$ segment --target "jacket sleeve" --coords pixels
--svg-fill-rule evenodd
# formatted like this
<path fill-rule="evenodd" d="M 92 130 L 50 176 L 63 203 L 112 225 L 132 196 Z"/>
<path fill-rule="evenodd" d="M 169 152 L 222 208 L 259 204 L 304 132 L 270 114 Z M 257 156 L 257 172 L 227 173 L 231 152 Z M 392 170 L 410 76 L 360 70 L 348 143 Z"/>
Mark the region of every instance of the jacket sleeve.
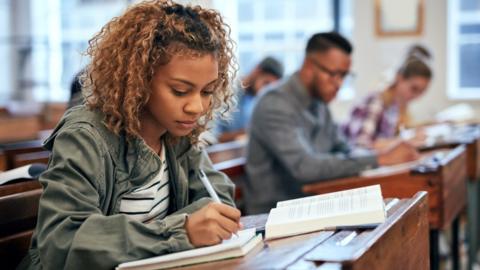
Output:
<path fill-rule="evenodd" d="M 290 102 L 280 95 L 271 94 L 263 97 L 255 109 L 254 117 L 252 117 L 251 134 L 270 152 L 295 179 L 303 184 L 320 180 L 331 179 L 353 175 L 368 167 L 376 165 L 376 156 L 371 154 L 353 157 L 347 154 L 340 152 L 321 152 L 313 150 L 307 137 L 310 134 L 305 134 L 303 128 L 298 126 L 297 115 L 299 112 L 295 110 Z M 335 148 L 346 148 L 345 143 L 337 137 L 337 133 L 330 132 L 335 144 Z"/>
<path fill-rule="evenodd" d="M 203 169 L 208 179 L 217 193 L 217 194 L 222 202 L 235 207 L 234 200 L 234 185 L 229 178 L 225 174 L 214 169 L 212 163 L 205 150 L 192 148 L 189 153 L 189 167 L 195 170 L 199 168 Z M 190 202 L 198 201 L 205 197 L 210 198 L 210 197 L 205 187 L 197 175 L 195 173 L 189 180 L 189 198 Z"/>
<path fill-rule="evenodd" d="M 105 183 L 106 163 L 110 161 L 105 146 L 100 143 L 102 140 L 99 135 L 93 128 L 82 126 L 72 126 L 57 133 L 48 169 L 40 178 L 44 191 L 40 201 L 38 221 L 36 231 L 36 241 L 40 256 L 41 264 L 44 269 L 111 269 L 120 263 L 167 253 L 193 248 L 184 229 L 186 214 L 170 215 L 163 219 L 146 224 L 131 219 L 124 215 L 117 215 L 105 216 L 100 209 L 100 203 L 106 192 Z"/>

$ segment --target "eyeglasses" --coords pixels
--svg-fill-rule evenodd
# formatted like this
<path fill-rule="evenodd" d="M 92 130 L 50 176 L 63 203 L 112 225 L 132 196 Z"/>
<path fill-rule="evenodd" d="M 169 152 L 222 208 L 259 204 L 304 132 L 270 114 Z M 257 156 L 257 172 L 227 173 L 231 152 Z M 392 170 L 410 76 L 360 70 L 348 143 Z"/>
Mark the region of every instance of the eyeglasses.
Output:
<path fill-rule="evenodd" d="M 355 74 L 349 71 L 334 71 L 327 68 L 318 62 L 312 57 L 310 59 L 314 65 L 316 67 L 320 70 L 326 74 L 331 78 L 337 79 L 338 78 L 342 80 L 353 79 L 355 76 Z"/>

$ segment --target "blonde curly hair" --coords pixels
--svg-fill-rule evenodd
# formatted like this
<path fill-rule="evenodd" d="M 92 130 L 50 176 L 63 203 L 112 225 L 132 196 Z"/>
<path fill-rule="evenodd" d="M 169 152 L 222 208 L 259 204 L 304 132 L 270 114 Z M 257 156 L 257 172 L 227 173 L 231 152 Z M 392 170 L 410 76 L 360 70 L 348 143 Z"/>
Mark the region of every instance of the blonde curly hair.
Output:
<path fill-rule="evenodd" d="M 237 63 L 233 55 L 234 43 L 230 37 L 230 28 L 226 25 L 218 12 L 198 6 L 184 6 L 168 0 L 164 1 L 156 0 L 145 2 L 132 6 L 122 15 L 113 19 L 102 28 L 89 42 L 89 46 L 86 52 L 91 58 L 91 62 L 87 68 L 81 80 L 84 88 L 88 89 L 85 94 L 86 104 L 89 108 L 101 111 L 105 116 L 105 124 L 113 132 L 118 135 L 124 131 L 128 137 L 138 136 L 141 126 L 139 116 L 150 98 L 152 78 L 158 66 L 168 64 L 173 55 L 184 55 L 199 56 L 212 53 L 218 61 L 219 76 L 216 83 L 211 105 L 206 113 L 204 120 L 188 136 L 192 143 L 197 143 L 199 134 L 206 129 L 207 124 L 218 111 L 223 116 L 234 103 L 233 92 L 231 86 L 237 70 Z"/>

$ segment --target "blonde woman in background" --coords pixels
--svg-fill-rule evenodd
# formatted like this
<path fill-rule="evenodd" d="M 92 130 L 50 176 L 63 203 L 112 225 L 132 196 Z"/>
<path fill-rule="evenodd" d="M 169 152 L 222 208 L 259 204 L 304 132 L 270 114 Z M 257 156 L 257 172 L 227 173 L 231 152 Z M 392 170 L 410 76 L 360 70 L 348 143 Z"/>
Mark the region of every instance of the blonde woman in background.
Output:
<path fill-rule="evenodd" d="M 405 60 L 397 71 L 393 82 L 381 91 L 370 94 L 360 103 L 355 106 L 351 112 L 350 118 L 342 128 L 346 137 L 354 144 L 370 148 L 382 148 L 398 134 L 400 128 L 407 125 L 410 122 L 407 110 L 409 103 L 424 94 L 432 78 L 433 73 L 428 63 L 432 55 L 424 47 L 417 45 L 413 45 L 410 49 Z"/>

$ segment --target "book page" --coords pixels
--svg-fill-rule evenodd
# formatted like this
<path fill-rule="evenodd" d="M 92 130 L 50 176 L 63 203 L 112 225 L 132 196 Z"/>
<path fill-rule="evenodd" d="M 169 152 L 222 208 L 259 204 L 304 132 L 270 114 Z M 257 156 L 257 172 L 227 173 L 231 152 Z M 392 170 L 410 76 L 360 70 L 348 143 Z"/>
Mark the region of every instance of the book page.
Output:
<path fill-rule="evenodd" d="M 271 210 L 267 223 L 267 227 L 270 224 L 275 224 L 295 222 L 302 220 L 311 220 L 326 217 L 332 217 L 354 213 L 367 212 L 374 210 L 384 211 L 383 199 L 380 193 L 367 193 L 365 194 L 358 194 L 354 196 L 346 196 L 314 201 L 309 203 L 292 205 L 279 208 L 275 208 Z"/>
<path fill-rule="evenodd" d="M 297 199 L 282 201 L 277 203 L 277 208 L 294 205 L 305 204 L 311 204 L 326 200 L 345 197 L 349 197 L 353 196 L 370 194 L 372 193 L 381 195 L 381 189 L 380 185 L 372 185 L 370 186 L 364 187 L 335 192 L 324 194 L 306 197 Z"/>

